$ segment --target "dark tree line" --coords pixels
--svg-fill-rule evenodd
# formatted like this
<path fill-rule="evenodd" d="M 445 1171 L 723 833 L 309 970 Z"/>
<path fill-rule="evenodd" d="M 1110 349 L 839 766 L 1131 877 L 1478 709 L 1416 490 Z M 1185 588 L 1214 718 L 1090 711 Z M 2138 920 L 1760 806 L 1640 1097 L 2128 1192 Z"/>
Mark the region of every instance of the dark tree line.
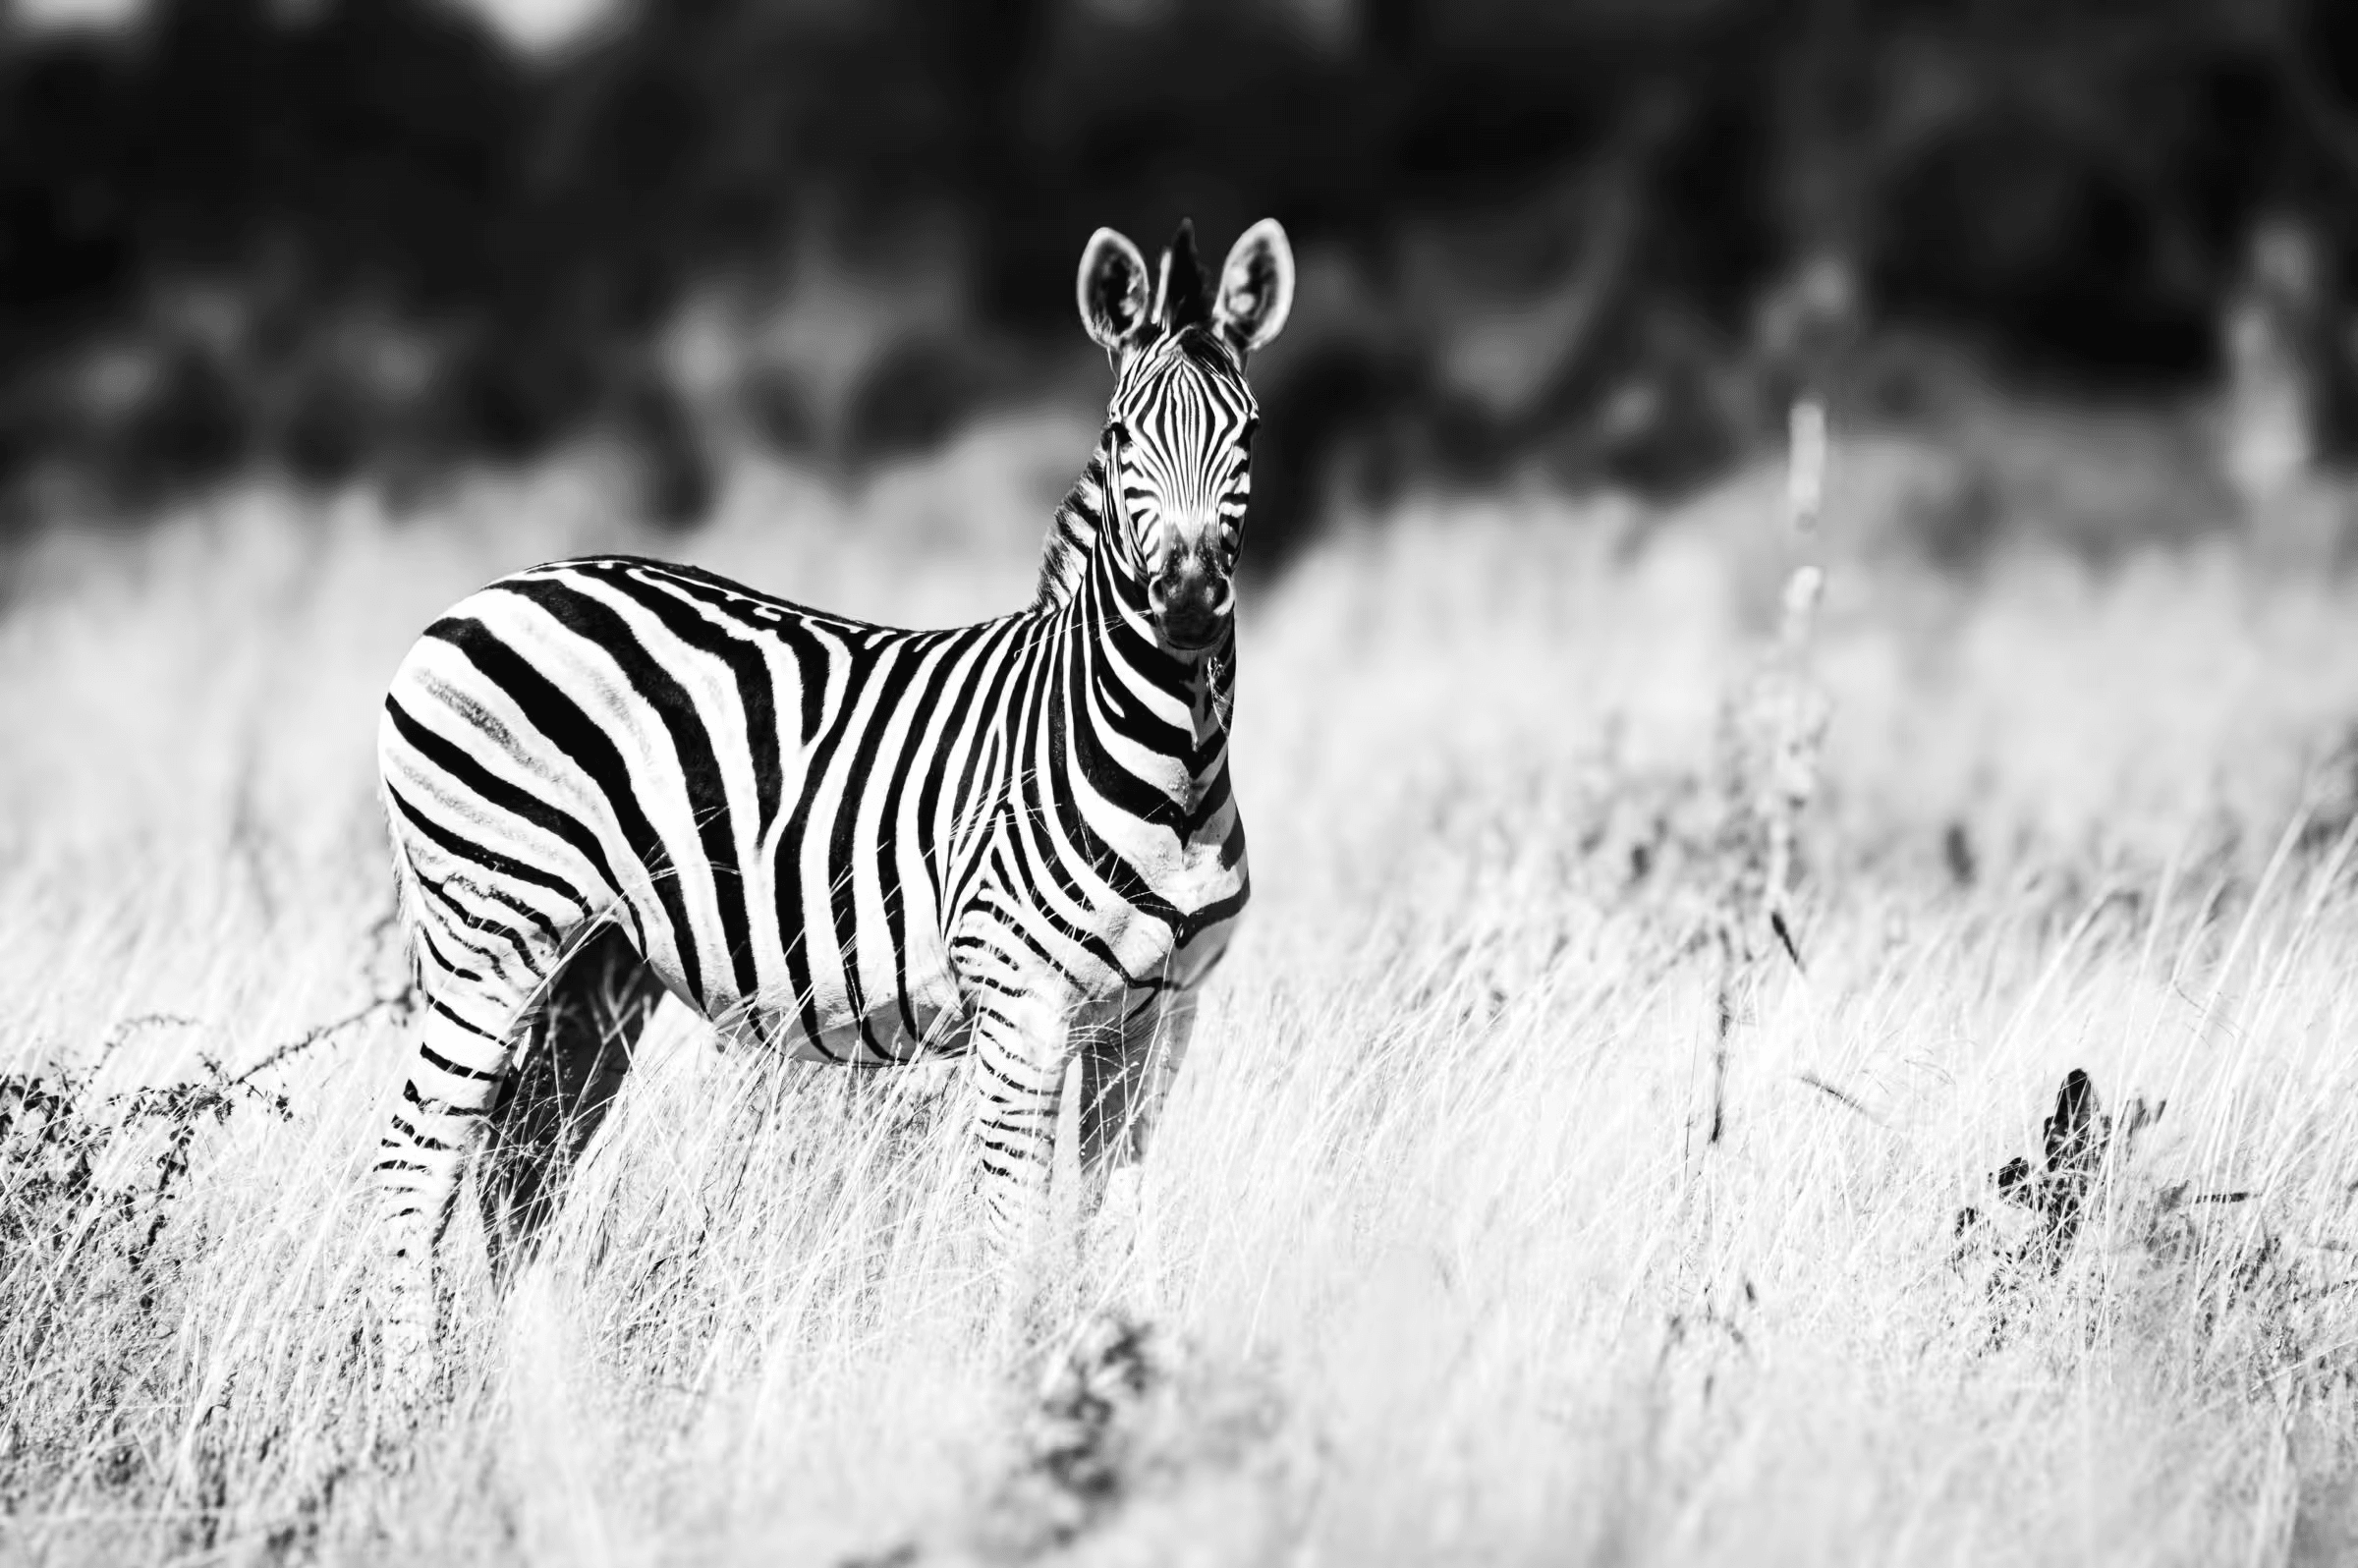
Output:
<path fill-rule="evenodd" d="M 1099 222 L 1156 240 L 1185 212 L 1214 244 L 1264 212 L 1283 218 L 1323 293 L 1266 365 L 1272 442 L 1257 513 L 1298 518 L 1339 463 L 1373 483 L 1406 465 L 1479 474 L 1537 455 L 1571 473 L 1675 485 L 1750 440 L 1783 352 L 1769 322 L 1806 276 L 1837 276 L 1859 320 L 1959 331 L 2043 373 L 2188 382 L 2215 369 L 2218 313 L 2254 221 L 2289 209 L 2315 225 L 2332 278 L 2358 255 L 2358 12 L 2326 0 L 1303 0 L 1289 6 L 1234 0 L 650 0 L 610 32 L 550 61 L 516 58 L 464 10 L 435 0 L 163 0 L 124 34 L 0 30 L 0 489 L 66 475 L 102 499 L 136 503 L 255 464 L 316 481 L 428 476 L 460 460 L 524 460 L 590 431 L 622 434 L 646 456 L 651 510 L 687 519 L 707 501 L 723 425 L 846 466 L 939 436 L 976 403 L 1072 372 L 1071 265 Z M 814 252 L 891 292 L 914 247 L 947 283 L 948 308 L 880 328 L 828 375 L 755 341 L 714 386 L 685 387 L 663 334 L 700 291 L 789 297 Z"/>

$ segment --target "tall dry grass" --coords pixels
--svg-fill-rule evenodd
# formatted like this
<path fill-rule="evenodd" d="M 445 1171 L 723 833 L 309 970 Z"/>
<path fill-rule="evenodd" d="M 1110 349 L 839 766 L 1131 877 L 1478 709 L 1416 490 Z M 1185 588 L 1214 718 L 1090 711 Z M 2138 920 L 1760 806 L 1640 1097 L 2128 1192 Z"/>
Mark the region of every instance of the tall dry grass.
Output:
<path fill-rule="evenodd" d="M 492 489 L 409 522 L 248 493 L 128 541 L 61 540 L 23 570 L 0 647 L 0 1556 L 32 1561 L 2045 1562 L 2335 1561 L 2353 1547 L 2354 1169 L 2358 591 L 2264 578 L 2231 550 L 2139 555 L 2105 575 L 2021 552 L 1965 588 L 1886 556 L 1835 569 L 1811 648 L 1834 716 L 1798 838 L 1791 917 L 1807 972 L 1773 956 L 1727 974 L 1708 943 L 1727 877 L 1720 704 L 1774 632 L 1774 508 L 1740 488 L 1666 521 L 1532 497 L 1416 505 L 1341 532 L 1247 609 L 1235 765 L 1255 854 L 1256 908 L 1208 1005 L 1151 1171 L 1143 1247 L 1096 1246 L 1060 1309 L 1081 1350 L 994 1361 L 951 1104 L 864 1080 L 717 1053 L 691 1021 L 666 1013 L 535 1273 L 495 1302 L 470 1219 L 454 1235 L 453 1371 L 413 1432 L 374 1391 L 365 1169 L 407 1044 L 383 998 L 400 985 L 368 760 L 375 696 L 409 639 L 442 603 L 515 563 L 632 540 L 580 475 Z M 850 499 L 776 476 L 747 478 L 695 557 L 808 600 L 907 621 L 953 621 L 1021 599 L 1046 504 L 1086 434 L 1010 424 Z M 2060 1075 L 2078 1065 L 2107 1099 L 2167 1102 L 2131 1150 L 2117 1139 L 2077 1242 L 2051 1261 L 1990 1172 L 2036 1146 Z M 274 1050 L 361 1015 L 241 1082 Z"/>

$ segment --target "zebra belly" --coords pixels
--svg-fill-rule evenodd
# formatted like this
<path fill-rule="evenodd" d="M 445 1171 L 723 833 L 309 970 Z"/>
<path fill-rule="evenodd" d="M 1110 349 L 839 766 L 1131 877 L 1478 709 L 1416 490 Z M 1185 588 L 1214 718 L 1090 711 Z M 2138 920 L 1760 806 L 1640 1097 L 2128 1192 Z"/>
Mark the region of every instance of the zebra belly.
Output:
<path fill-rule="evenodd" d="M 791 1005 L 758 1004 L 736 1008 L 713 1021 L 729 1038 L 754 1043 L 800 1060 L 862 1065 L 877 1065 L 963 1054 L 971 1037 L 971 1020 L 963 998 L 945 976 L 914 987 L 905 1002 L 897 992 L 857 1009 L 843 992 L 820 996 L 810 1010 Z"/>

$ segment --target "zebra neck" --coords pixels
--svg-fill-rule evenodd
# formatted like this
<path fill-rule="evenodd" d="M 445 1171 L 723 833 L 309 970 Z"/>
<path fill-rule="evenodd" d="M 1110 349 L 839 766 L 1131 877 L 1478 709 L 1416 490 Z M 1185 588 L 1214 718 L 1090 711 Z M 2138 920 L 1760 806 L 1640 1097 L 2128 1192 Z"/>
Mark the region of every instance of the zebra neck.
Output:
<path fill-rule="evenodd" d="M 1085 469 L 1055 512 L 1043 549 L 1040 573 L 1034 608 L 1047 610 L 1071 604 L 1084 584 L 1099 533 L 1105 506 L 1104 480 L 1109 469 L 1113 433 L 1110 422 L 1102 431 Z"/>
<path fill-rule="evenodd" d="M 1132 731 L 1129 738 L 1167 756 L 1185 777 L 1175 790 L 1183 809 L 1191 811 L 1224 771 L 1227 733 L 1235 680 L 1234 632 L 1201 652 L 1179 653 L 1160 644 L 1151 627 L 1145 585 L 1123 549 L 1111 544 L 1089 557 L 1078 594 L 1064 612 L 1075 638 L 1067 646 L 1077 652 L 1084 643 L 1113 651 L 1120 681 L 1138 695 L 1158 694 L 1161 701 L 1121 703 L 1115 726 Z M 1184 728 L 1174 725 L 1175 709 L 1190 715 Z M 1156 707 L 1166 716 L 1154 721 L 1148 715 Z"/>

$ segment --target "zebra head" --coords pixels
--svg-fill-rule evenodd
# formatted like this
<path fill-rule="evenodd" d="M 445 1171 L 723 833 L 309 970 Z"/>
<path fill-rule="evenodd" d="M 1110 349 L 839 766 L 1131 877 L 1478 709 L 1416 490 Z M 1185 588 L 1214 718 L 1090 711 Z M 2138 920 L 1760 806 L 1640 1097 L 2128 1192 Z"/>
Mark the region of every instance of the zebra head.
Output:
<path fill-rule="evenodd" d="M 1286 235 L 1275 219 L 1263 219 L 1236 241 L 1221 270 L 1216 291 L 1207 289 L 1189 223 L 1183 221 L 1153 275 L 1131 241 L 1111 229 L 1097 229 L 1084 252 L 1078 278 L 1079 309 L 1088 332 L 1112 356 L 1118 377 L 1108 416 L 1106 511 L 1121 562 L 1144 587 L 1150 616 L 1160 643 L 1180 653 L 1200 652 L 1219 643 L 1230 630 L 1234 606 L 1233 579 L 1249 490 L 1249 454 L 1259 410 L 1243 374 L 1246 356 L 1275 338 L 1290 311 L 1295 268 Z"/>

